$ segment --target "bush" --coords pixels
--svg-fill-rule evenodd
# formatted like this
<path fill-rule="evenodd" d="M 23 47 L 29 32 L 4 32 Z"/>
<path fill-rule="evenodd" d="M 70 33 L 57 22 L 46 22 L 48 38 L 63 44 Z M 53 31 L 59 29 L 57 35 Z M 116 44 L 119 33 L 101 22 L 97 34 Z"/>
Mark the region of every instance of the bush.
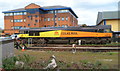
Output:
<path fill-rule="evenodd" d="M 59 68 L 65 68 L 65 66 L 67 66 L 65 62 L 63 61 L 57 61 L 57 64 Z M 69 65 L 68 64 L 68 66 L 69 66 Z"/>
<path fill-rule="evenodd" d="M 83 64 L 87 64 L 88 62 L 88 60 L 81 60 L 79 61 Z"/>
<path fill-rule="evenodd" d="M 103 64 L 99 61 L 96 61 L 95 64 L 96 67 L 101 66 Z"/>
<path fill-rule="evenodd" d="M 18 60 L 17 57 L 9 57 L 11 58 L 7 58 L 3 60 L 3 68 L 7 69 L 11 69 L 15 68 L 15 62 Z"/>
<path fill-rule="evenodd" d="M 113 55 L 113 52 L 108 52 L 108 55 Z"/>
<path fill-rule="evenodd" d="M 109 69 L 109 67 L 107 66 L 102 66 L 101 69 Z"/>
<path fill-rule="evenodd" d="M 89 60 L 83 60 L 79 61 L 82 63 L 82 66 L 87 67 L 88 61 Z"/>
<path fill-rule="evenodd" d="M 30 55 L 25 54 L 23 55 L 19 56 L 21 55 L 17 56 L 17 57 L 19 61 L 22 61 L 26 63 L 27 64 L 32 63 L 34 59 L 35 58 L 30 56 Z"/>
<path fill-rule="evenodd" d="M 21 61 L 25 63 L 24 68 L 30 68 L 29 64 L 33 62 L 34 58 L 28 55 L 24 54 L 24 55 L 19 56 L 21 55 L 17 56 L 16 56 L 4 59 L 3 62 L 3 68 L 8 69 L 15 69 L 19 67 L 15 66 L 15 62 L 17 61 Z"/>
<path fill-rule="evenodd" d="M 100 69 L 102 65 L 103 64 L 99 61 L 96 61 L 94 64 L 93 69 Z"/>

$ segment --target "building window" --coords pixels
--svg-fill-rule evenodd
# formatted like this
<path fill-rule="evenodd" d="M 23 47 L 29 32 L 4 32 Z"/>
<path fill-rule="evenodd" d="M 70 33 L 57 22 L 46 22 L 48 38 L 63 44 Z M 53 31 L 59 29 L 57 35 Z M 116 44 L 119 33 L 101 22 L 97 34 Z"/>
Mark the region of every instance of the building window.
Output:
<path fill-rule="evenodd" d="M 59 11 L 55 10 L 55 14 Z"/>
<path fill-rule="evenodd" d="M 13 20 L 10 20 L 10 22 L 13 22 Z"/>
<path fill-rule="evenodd" d="M 46 21 L 46 18 L 44 18 L 44 21 Z"/>
<path fill-rule="evenodd" d="M 26 19 L 24 19 L 24 22 L 26 22 Z"/>
<path fill-rule="evenodd" d="M 5 13 L 4 16 L 13 16 L 13 13 Z"/>
<path fill-rule="evenodd" d="M 23 27 L 21 26 L 16 26 L 11 28 L 15 29 L 19 29 Z"/>
<path fill-rule="evenodd" d="M 68 17 L 66 17 L 66 20 L 68 20 Z"/>
<path fill-rule="evenodd" d="M 50 14 L 48 13 L 53 13 L 53 11 L 49 11 L 46 13 Z"/>
<path fill-rule="evenodd" d="M 26 15 L 27 13 L 28 12 L 23 12 L 23 15 Z"/>
<path fill-rule="evenodd" d="M 58 10 L 58 13 L 62 13 L 69 12 L 69 10 Z"/>
<path fill-rule="evenodd" d="M 39 20 L 35 20 L 36 24 L 38 21 Z"/>
<path fill-rule="evenodd" d="M 62 21 L 64 21 L 64 17 L 62 17 Z"/>
<path fill-rule="evenodd" d="M 22 12 L 15 12 L 14 15 L 24 15 L 24 13 Z"/>
<path fill-rule="evenodd" d="M 15 19 L 14 22 L 23 22 L 23 20 L 21 19 Z"/>
<path fill-rule="evenodd" d="M 63 26 L 66 27 L 68 27 L 68 25 Z"/>
<path fill-rule="evenodd" d="M 28 16 L 29 19 L 31 16 Z"/>
<path fill-rule="evenodd" d="M 35 24 L 34 24 L 35 26 L 37 25 Z"/>
<path fill-rule="evenodd" d="M 38 16 L 39 15 L 35 15 L 36 19 Z"/>
<path fill-rule="evenodd" d="M 28 19 L 29 17 L 32 21 L 32 16 L 28 16 Z"/>
<path fill-rule="evenodd" d="M 30 24 L 27 25 L 30 26 Z"/>
<path fill-rule="evenodd" d="M 48 21 L 50 21 L 50 18 L 48 18 Z"/>
<path fill-rule="evenodd" d="M 14 15 L 17 15 L 17 13 L 14 13 Z"/>
<path fill-rule="evenodd" d="M 60 21 L 60 17 L 58 17 L 58 21 Z"/>
<path fill-rule="evenodd" d="M 13 13 L 10 13 L 9 16 L 13 16 Z"/>
<path fill-rule="evenodd" d="M 18 15 L 23 15 L 22 11 L 21 13 L 20 11 Z"/>
<path fill-rule="evenodd" d="M 63 24 L 62 27 L 65 27 Z"/>

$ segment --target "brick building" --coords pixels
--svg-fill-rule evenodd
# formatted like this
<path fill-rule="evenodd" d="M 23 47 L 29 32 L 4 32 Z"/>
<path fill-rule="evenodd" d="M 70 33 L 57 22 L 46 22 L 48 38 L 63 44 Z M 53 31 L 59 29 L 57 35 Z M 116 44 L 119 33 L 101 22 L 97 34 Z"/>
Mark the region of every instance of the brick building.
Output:
<path fill-rule="evenodd" d="M 78 18 L 76 14 L 74 12 L 70 7 L 60 6 L 50 6 L 42 7 L 33 3 L 30 4 L 23 8 L 12 10 L 2 12 L 4 13 L 4 33 L 8 34 L 19 33 L 19 29 L 24 28 L 32 28 L 47 27 L 58 27 L 73 26 L 78 26 L 78 22 L 77 18 Z"/>

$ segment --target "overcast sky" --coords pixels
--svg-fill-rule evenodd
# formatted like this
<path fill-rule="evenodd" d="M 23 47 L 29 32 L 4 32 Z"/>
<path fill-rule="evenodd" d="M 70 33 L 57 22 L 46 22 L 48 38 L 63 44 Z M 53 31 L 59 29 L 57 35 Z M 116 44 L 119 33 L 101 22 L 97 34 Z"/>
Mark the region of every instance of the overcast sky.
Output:
<path fill-rule="evenodd" d="M 98 12 L 107 11 L 114 11 L 118 10 L 118 3 L 120 0 L 0 0 L 0 28 L 4 28 L 4 14 L 1 12 L 5 11 L 19 8 L 23 8 L 28 5 L 28 4 L 33 3 L 40 5 L 41 7 L 43 6 L 47 6 L 60 5 L 64 6 L 71 7 L 75 13 L 76 13 L 79 18 L 78 19 L 78 24 L 84 24 L 91 25 L 95 25 L 96 23 L 97 16 Z"/>

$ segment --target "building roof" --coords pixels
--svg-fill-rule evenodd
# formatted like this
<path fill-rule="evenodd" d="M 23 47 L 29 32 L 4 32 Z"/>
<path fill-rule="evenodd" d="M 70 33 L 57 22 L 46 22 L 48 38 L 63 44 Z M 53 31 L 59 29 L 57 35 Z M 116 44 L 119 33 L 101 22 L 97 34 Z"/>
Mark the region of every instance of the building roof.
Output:
<path fill-rule="evenodd" d="M 106 19 L 120 19 L 120 16 L 118 16 L 118 13 L 120 13 L 120 11 L 107 11 L 105 12 L 98 12 L 97 21 L 96 23 L 97 25 L 102 21 Z"/>
<path fill-rule="evenodd" d="M 68 9 L 77 19 L 78 17 L 70 7 L 62 6 L 59 5 L 55 6 L 49 6 L 41 7 L 41 9 L 46 10 L 61 10 Z"/>
<path fill-rule="evenodd" d="M 55 6 L 46 6 L 38 8 L 39 9 L 41 9 L 45 11 L 50 10 L 61 10 L 68 9 L 77 19 L 78 17 L 70 7 L 63 6 L 57 5 Z M 23 8 L 18 8 L 20 9 L 16 9 L 7 11 L 2 12 L 2 13 L 6 13 L 19 12 L 27 12 L 27 9 Z"/>
<path fill-rule="evenodd" d="M 10 11 L 18 11 L 25 10 L 25 8 L 18 8 L 20 9 L 9 10 Z"/>
<path fill-rule="evenodd" d="M 21 8 L 12 10 L 4 11 L 1 13 L 9 13 L 20 12 L 26 12 L 26 9 L 24 8 Z"/>
<path fill-rule="evenodd" d="M 59 8 L 66 8 L 66 6 L 63 6 L 57 5 L 55 6 L 43 6 L 42 8 L 46 9 L 50 9 Z"/>

